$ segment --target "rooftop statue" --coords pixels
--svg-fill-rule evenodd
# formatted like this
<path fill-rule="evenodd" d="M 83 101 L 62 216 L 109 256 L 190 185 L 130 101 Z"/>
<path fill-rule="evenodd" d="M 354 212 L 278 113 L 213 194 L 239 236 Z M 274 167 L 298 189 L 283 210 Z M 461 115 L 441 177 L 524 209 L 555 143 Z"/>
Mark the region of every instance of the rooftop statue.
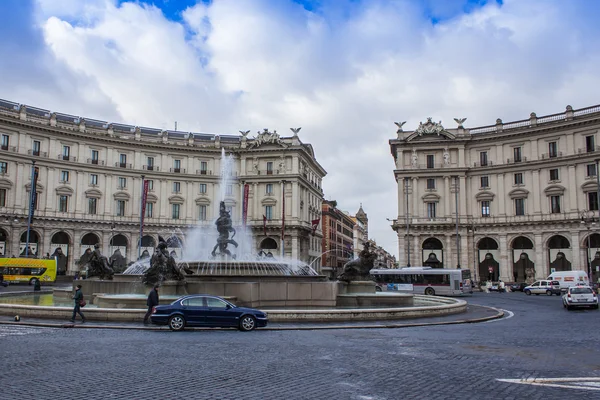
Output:
<path fill-rule="evenodd" d="M 349 282 L 370 280 L 370 271 L 374 266 L 374 262 L 377 258 L 376 253 L 370 251 L 369 246 L 369 242 L 364 243 L 364 249 L 359 253 L 359 258 L 347 262 L 344 266 L 343 271 L 337 278 L 339 280 Z"/>

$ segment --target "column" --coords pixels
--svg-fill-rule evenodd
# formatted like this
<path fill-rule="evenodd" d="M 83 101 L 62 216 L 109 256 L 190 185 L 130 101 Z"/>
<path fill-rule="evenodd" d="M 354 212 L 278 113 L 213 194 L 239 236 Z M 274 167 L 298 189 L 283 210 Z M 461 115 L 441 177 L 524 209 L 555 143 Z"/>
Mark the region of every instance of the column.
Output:
<path fill-rule="evenodd" d="M 413 251 L 411 251 L 411 266 L 419 266 L 423 265 L 422 252 L 422 250 L 420 244 L 420 239 L 418 235 L 414 235 L 413 246 Z"/>
<path fill-rule="evenodd" d="M 535 275 L 536 279 L 543 279 L 548 276 L 549 267 L 547 263 L 547 249 L 544 248 L 542 240 L 542 233 L 537 234 L 537 232 L 534 236 L 535 256 L 535 267 L 536 273 Z"/>
<path fill-rule="evenodd" d="M 189 222 L 193 224 L 196 218 L 193 208 L 195 204 L 194 197 L 194 181 L 185 182 L 186 186 L 186 190 L 184 191 L 185 195 L 185 204 L 186 212 L 185 217 Z"/>
<path fill-rule="evenodd" d="M 111 215 L 111 205 L 113 201 L 112 195 L 114 191 L 112 180 L 113 182 L 113 176 L 109 174 L 106 175 L 104 190 L 104 212 L 105 216 L 107 216 Z"/>
<path fill-rule="evenodd" d="M 459 179 L 459 185 L 460 185 L 458 189 L 459 191 L 459 215 L 464 216 L 466 216 L 467 212 L 466 197 L 466 192 L 464 189 L 466 186 L 466 177 L 464 176 L 460 176 Z"/>
<path fill-rule="evenodd" d="M 405 184 L 404 179 L 400 177 L 397 177 L 397 193 L 398 203 L 397 216 L 399 217 L 403 216 L 405 217 L 406 215 L 405 196 L 405 187 L 404 189 Z"/>
<path fill-rule="evenodd" d="M 299 253 L 298 238 L 295 236 L 293 236 L 291 242 L 291 255 L 292 259 L 298 260 L 299 258 Z"/>
<path fill-rule="evenodd" d="M 252 219 L 259 220 L 262 222 L 261 214 L 259 212 L 259 204 L 258 187 L 258 183 L 254 182 L 256 183 L 253 183 L 252 198 L 252 206 L 253 211 L 252 215 Z"/>
<path fill-rule="evenodd" d="M 534 169 L 532 172 L 532 189 L 533 211 L 534 214 L 541 214 L 542 211 L 540 201 L 540 190 L 541 184 L 539 174 L 539 169 Z M 529 214 L 532 211 L 527 210 Z"/>
<path fill-rule="evenodd" d="M 445 176 L 443 177 L 444 181 L 444 216 L 447 217 L 452 217 L 452 212 L 450 206 L 451 191 L 450 188 L 450 178 L 449 176 Z"/>
<path fill-rule="evenodd" d="M 507 193 L 505 190 L 504 174 L 500 173 L 499 175 L 498 173 L 498 186 L 496 202 L 498 209 L 498 215 L 501 216 L 506 216 L 505 201 L 505 194 Z"/>
<path fill-rule="evenodd" d="M 464 235 L 462 232 L 461 235 L 460 239 L 461 251 L 461 268 L 464 269 L 470 269 L 469 260 L 470 260 L 469 253 L 468 231 L 465 229 Z"/>
<path fill-rule="evenodd" d="M 292 215 L 291 215 L 293 220 L 297 220 L 298 219 L 298 215 L 299 207 L 298 200 L 299 196 L 298 191 L 298 182 L 293 180 L 292 185 Z M 296 259 L 298 258 L 293 258 Z"/>
<path fill-rule="evenodd" d="M 48 168 L 48 183 L 45 189 L 47 198 L 47 204 L 46 209 L 56 213 L 57 208 L 56 205 L 56 194 L 54 190 L 56 185 L 55 184 L 56 181 L 55 176 L 55 168 Z"/>
<path fill-rule="evenodd" d="M 568 174 L 569 180 L 568 178 L 569 204 L 564 206 L 566 207 L 564 208 L 572 212 L 577 212 L 578 208 L 577 195 L 578 190 L 577 189 L 577 183 L 575 165 L 568 165 Z M 583 208 L 587 208 L 586 204 Z"/>
<path fill-rule="evenodd" d="M 167 196 L 163 196 L 159 198 L 160 215 L 159 213 L 160 218 L 167 218 L 168 214 L 168 210 L 167 209 L 169 201 Z M 167 182 L 164 178 L 159 180 L 160 189 L 160 193 L 168 193 L 167 190 Z M 167 156 L 163 156 L 164 159 Z"/>
<path fill-rule="evenodd" d="M 419 213 L 418 189 L 418 178 L 413 176 L 412 181 L 412 214 L 413 218 L 421 216 Z"/>
<path fill-rule="evenodd" d="M 397 233 L 398 241 L 398 259 L 399 265 L 400 267 L 408 265 L 407 254 L 405 250 L 406 245 L 411 243 L 407 243 L 407 236 L 404 234 Z M 357 249 L 356 250 L 356 245 L 355 248 L 355 254 Z"/>
<path fill-rule="evenodd" d="M 466 166 L 467 159 L 466 161 L 465 157 L 465 151 L 464 147 L 459 147 L 458 150 L 458 167 L 463 168 Z"/>
<path fill-rule="evenodd" d="M 582 253 L 582 247 L 580 244 L 580 231 L 571 231 L 571 241 L 572 257 L 571 264 L 573 270 L 582 270 L 587 272 L 587 249 L 584 250 L 585 258 L 581 259 Z M 585 232 L 581 232 L 584 237 L 589 233 L 584 231 Z"/>
<path fill-rule="evenodd" d="M 81 171 L 76 171 L 75 176 L 75 192 L 73 197 L 75 197 L 75 215 L 80 216 L 84 211 L 84 204 L 85 198 L 83 184 L 85 173 Z"/>
<path fill-rule="evenodd" d="M 512 262 L 508 260 L 512 260 L 512 257 L 509 257 L 509 253 L 507 235 L 502 233 L 499 238 L 500 259 L 499 260 L 499 273 L 500 279 L 506 282 L 513 280 L 512 275 L 512 270 L 511 266 Z"/>
<path fill-rule="evenodd" d="M 26 206 L 28 205 L 29 197 L 25 189 L 25 185 L 20 183 L 19 180 L 22 178 L 25 184 L 30 183 L 31 172 L 30 170 L 28 174 L 25 169 L 25 165 L 21 162 L 17 162 L 17 171 L 13 193 L 14 193 L 13 204 L 15 209 L 25 209 L 25 212 L 27 212 Z M 46 189 L 50 192 L 49 188 Z M 24 196 L 24 191 L 25 193 L 26 196 Z"/>
<path fill-rule="evenodd" d="M 456 254 L 455 248 L 455 244 L 453 245 L 452 235 L 448 233 L 445 234 L 444 253 L 444 258 L 443 262 L 444 268 L 454 268 L 456 265 L 455 253 Z"/>

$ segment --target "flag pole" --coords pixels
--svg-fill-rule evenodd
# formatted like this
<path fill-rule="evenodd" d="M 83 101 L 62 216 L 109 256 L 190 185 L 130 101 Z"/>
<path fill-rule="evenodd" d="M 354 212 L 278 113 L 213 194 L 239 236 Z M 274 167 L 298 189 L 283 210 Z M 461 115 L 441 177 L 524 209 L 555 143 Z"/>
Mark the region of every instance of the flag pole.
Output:
<path fill-rule="evenodd" d="M 28 257 L 29 255 L 29 247 L 31 227 L 32 218 L 32 214 L 34 206 L 35 198 L 36 187 L 35 176 L 35 160 L 32 160 L 31 181 L 30 199 L 29 204 L 29 208 L 28 223 L 27 228 L 26 241 L 25 256 Z"/>

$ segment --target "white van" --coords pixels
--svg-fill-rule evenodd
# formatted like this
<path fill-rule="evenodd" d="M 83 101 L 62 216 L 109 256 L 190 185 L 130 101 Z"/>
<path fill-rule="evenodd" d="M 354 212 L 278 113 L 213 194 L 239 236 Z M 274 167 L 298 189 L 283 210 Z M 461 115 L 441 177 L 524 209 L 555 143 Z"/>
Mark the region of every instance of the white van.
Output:
<path fill-rule="evenodd" d="M 563 291 L 572 286 L 579 285 L 589 285 L 589 280 L 586 271 L 575 270 L 577 271 L 567 271 L 555 272 L 549 275 L 547 279 L 549 280 L 558 281 L 560 284 L 560 289 Z"/>

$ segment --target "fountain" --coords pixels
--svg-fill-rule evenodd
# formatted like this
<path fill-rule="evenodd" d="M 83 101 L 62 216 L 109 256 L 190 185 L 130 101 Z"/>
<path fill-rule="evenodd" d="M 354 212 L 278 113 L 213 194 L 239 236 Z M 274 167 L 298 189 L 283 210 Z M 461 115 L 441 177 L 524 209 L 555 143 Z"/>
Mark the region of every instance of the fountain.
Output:
<path fill-rule="evenodd" d="M 244 225 L 234 227 L 226 203 L 226 188 L 232 176 L 233 158 L 222 149 L 221 182 L 221 197 L 218 207 L 218 217 L 215 221 L 216 229 L 202 226 L 190 232 L 182 243 L 181 232 L 165 232 L 159 236 L 159 243 L 151 257 L 142 258 L 128 267 L 123 273 L 114 273 L 110 264 L 98 249 L 87 256 L 89 278 L 73 282 L 81 285 L 91 306 L 85 310 L 89 319 L 110 320 L 139 320 L 143 317 L 147 292 L 156 283 L 161 284 L 161 303 L 168 303 L 185 294 L 210 294 L 223 297 L 241 306 L 267 308 L 272 321 L 304 320 L 337 321 L 360 319 L 391 319 L 462 312 L 466 310 L 466 302 L 447 299 L 434 299 L 429 296 L 419 296 L 418 304 L 428 306 L 416 308 L 413 294 L 375 293 L 375 283 L 368 278 L 375 257 L 367 245 L 358 258 L 347 263 L 338 281 L 330 281 L 303 262 L 257 252 L 254 248 L 251 232 Z M 71 292 L 54 290 L 54 298 L 68 297 Z M 40 307 L 34 307 L 30 315 L 37 315 Z M 0 304 L 0 314 L 8 311 Z"/>

